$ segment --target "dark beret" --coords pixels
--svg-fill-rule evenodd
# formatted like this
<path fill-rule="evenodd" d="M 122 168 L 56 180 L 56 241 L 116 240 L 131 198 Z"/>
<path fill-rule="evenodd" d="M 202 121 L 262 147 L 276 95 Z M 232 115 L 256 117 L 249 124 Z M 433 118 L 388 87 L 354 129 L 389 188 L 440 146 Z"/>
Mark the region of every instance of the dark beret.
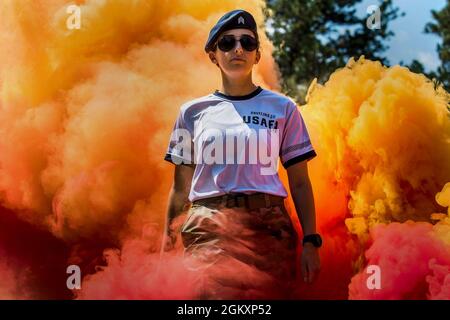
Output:
<path fill-rule="evenodd" d="M 242 10 L 234 10 L 227 13 L 220 18 L 216 24 L 211 30 L 205 46 L 205 50 L 207 53 L 212 50 L 213 50 L 215 43 L 222 32 L 233 29 L 247 29 L 252 30 L 258 40 L 257 27 L 256 23 L 253 17 L 249 12 Z"/>

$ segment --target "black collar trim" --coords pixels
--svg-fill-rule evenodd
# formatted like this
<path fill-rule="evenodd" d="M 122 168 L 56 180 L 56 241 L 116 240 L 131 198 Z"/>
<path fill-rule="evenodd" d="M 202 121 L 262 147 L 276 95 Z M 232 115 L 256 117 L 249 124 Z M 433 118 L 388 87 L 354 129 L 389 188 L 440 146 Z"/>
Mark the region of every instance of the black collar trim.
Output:
<path fill-rule="evenodd" d="M 216 96 L 230 100 L 247 100 L 252 98 L 259 94 L 263 90 L 259 85 L 254 91 L 249 94 L 241 96 L 234 96 L 226 95 L 222 93 L 217 90 L 214 93 Z"/>

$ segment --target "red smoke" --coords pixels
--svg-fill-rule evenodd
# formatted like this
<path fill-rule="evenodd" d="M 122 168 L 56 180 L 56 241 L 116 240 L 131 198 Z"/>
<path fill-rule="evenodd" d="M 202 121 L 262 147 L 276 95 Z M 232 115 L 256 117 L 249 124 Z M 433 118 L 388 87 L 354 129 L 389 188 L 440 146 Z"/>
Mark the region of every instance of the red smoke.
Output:
<path fill-rule="evenodd" d="M 374 228 L 371 233 L 373 244 L 365 253 L 368 265 L 379 265 L 382 271 L 380 290 L 369 290 L 366 284 L 368 273 L 362 271 L 353 278 L 349 287 L 350 299 L 450 299 L 450 278 L 448 272 L 450 264 L 450 249 L 434 234 L 432 225 L 428 223 L 416 223 L 409 221 L 403 224 L 393 223 L 386 225 L 380 225 Z"/>

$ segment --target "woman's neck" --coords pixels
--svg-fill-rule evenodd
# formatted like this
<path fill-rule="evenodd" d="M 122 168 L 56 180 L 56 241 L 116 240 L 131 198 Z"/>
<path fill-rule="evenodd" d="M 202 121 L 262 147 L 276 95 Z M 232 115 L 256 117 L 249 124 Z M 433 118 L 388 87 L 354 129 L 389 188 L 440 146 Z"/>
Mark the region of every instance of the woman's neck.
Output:
<path fill-rule="evenodd" d="M 233 96 L 242 96 L 247 95 L 251 93 L 258 88 L 257 87 L 252 81 L 252 78 L 251 73 L 249 76 L 243 79 L 236 80 L 236 79 L 231 80 L 222 75 L 222 87 L 221 92 L 226 95 Z"/>

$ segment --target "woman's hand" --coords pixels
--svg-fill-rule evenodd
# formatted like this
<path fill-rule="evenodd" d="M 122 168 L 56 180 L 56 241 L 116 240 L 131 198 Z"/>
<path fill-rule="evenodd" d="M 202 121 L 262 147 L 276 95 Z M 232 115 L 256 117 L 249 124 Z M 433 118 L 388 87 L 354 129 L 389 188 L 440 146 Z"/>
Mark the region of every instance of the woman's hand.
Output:
<path fill-rule="evenodd" d="M 305 283 L 312 283 L 316 279 L 318 274 L 320 270 L 320 262 L 319 249 L 315 247 L 310 243 L 305 243 L 302 253 L 301 260 L 301 269 L 303 278 Z"/>
<path fill-rule="evenodd" d="M 287 169 L 291 193 L 296 210 L 297 211 L 302 228 L 304 234 L 316 234 L 316 218 L 313 192 L 308 172 L 307 161 L 303 161 L 289 167 Z M 303 278 L 306 283 L 311 283 L 316 278 L 320 268 L 320 260 L 318 248 L 314 247 L 312 243 L 308 242 L 304 244 L 301 260 L 301 266 Z"/>
<path fill-rule="evenodd" d="M 176 242 L 177 238 L 176 234 L 175 234 L 171 231 L 167 232 L 167 230 L 164 234 L 163 243 L 163 251 L 169 251 L 173 249 L 174 249 Z"/>
<path fill-rule="evenodd" d="M 175 165 L 173 183 L 169 193 L 169 199 L 168 204 L 162 244 L 162 252 L 173 249 L 176 243 L 177 237 L 177 232 L 171 228 L 173 220 L 183 212 L 187 204 L 189 204 L 188 195 L 190 190 L 193 174 L 195 169 L 195 165 Z"/>

